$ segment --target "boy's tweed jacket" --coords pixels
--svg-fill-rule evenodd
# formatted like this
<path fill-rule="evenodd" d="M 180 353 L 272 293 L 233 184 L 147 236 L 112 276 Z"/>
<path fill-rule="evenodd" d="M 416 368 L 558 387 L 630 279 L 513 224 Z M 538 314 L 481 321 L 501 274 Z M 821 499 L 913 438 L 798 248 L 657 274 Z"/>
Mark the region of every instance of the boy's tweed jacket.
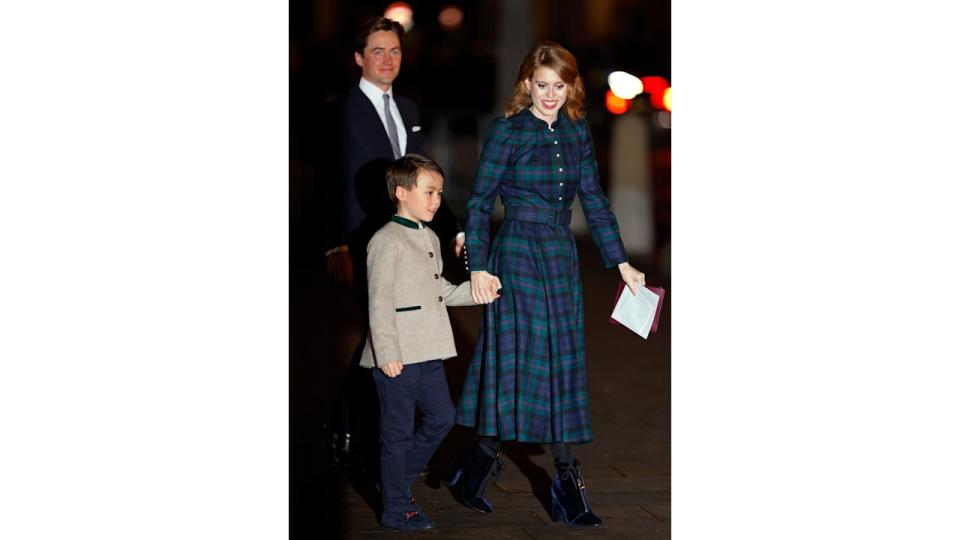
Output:
<path fill-rule="evenodd" d="M 367 259 L 370 331 L 362 355 L 360 366 L 371 368 L 398 361 L 409 364 L 457 356 L 451 325 L 446 306 L 476 305 L 471 296 L 469 280 L 455 287 L 442 276 L 442 259 L 438 237 L 432 230 L 395 215 L 392 220 L 374 234 L 367 247 Z"/>

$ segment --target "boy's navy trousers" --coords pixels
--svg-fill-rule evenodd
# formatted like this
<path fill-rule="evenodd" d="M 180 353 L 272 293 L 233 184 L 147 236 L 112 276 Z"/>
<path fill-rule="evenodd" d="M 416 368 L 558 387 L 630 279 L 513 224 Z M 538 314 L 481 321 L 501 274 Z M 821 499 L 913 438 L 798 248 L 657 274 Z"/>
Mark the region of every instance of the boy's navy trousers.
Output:
<path fill-rule="evenodd" d="M 378 368 L 373 368 L 373 377 L 380 400 L 381 493 L 384 513 L 397 513 L 415 510 L 410 501 L 412 495 L 411 486 L 455 422 L 455 408 L 451 401 L 442 360 L 433 361 L 404 365 L 400 375 L 391 379 Z M 421 427 L 414 433 L 414 420 L 415 408 L 420 408 L 423 414 Z"/>

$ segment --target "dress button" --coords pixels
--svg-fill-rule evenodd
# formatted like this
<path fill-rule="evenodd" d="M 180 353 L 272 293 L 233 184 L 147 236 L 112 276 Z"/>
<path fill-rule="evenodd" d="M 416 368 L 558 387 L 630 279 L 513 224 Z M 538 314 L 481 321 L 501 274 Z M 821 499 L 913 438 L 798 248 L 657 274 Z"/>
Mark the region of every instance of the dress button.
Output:
<path fill-rule="evenodd" d="M 434 257 L 434 253 L 432 252 L 428 252 L 429 257 Z"/>
<path fill-rule="evenodd" d="M 435 279 L 439 279 L 439 274 L 436 274 L 435 272 L 434 277 Z"/>
<path fill-rule="evenodd" d="M 439 302 L 443 302 L 443 298 L 442 296 L 438 296 L 438 300 Z"/>

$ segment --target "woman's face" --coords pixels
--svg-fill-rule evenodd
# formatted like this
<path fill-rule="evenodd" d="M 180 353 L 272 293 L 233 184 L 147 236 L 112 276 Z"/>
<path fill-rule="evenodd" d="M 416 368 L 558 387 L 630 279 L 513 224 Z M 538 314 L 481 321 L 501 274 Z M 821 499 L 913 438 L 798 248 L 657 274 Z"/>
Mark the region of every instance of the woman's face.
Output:
<path fill-rule="evenodd" d="M 546 67 L 540 67 L 534 73 L 530 80 L 525 81 L 526 87 L 530 93 L 534 115 L 543 120 L 550 121 L 556 118 L 557 114 L 565 102 L 567 96 L 568 86 L 553 69 Z"/>

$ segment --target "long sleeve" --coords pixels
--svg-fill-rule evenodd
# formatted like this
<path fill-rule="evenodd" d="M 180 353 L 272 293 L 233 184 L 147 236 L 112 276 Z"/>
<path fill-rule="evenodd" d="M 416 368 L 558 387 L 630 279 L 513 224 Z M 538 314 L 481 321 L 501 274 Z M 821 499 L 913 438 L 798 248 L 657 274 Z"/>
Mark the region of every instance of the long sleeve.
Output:
<path fill-rule="evenodd" d="M 580 137 L 581 149 L 579 197 L 591 235 L 601 253 L 605 266 L 610 268 L 628 260 L 622 241 L 616 218 L 610 210 L 608 199 L 603 192 L 599 182 L 598 168 L 591 133 L 586 120 L 581 120 L 577 126 Z"/>
<path fill-rule="evenodd" d="M 341 195 L 341 216 L 339 222 L 339 235 L 341 243 L 345 241 L 346 235 L 360 225 L 365 215 L 357 196 L 356 189 L 359 174 L 367 172 L 363 167 L 375 160 L 377 156 L 372 153 L 359 127 L 345 116 L 342 121 L 342 168 L 344 175 L 340 180 L 343 185 L 343 191 Z"/>
<path fill-rule="evenodd" d="M 445 306 L 472 306 L 477 305 L 472 296 L 471 291 L 471 284 L 469 280 L 465 281 L 458 285 L 454 285 L 442 276 L 443 270 L 443 263 L 442 258 L 438 260 L 439 273 L 438 273 Z M 440 245 L 436 244 L 438 250 Z"/>
<path fill-rule="evenodd" d="M 458 285 L 454 285 L 441 276 L 443 290 L 444 302 L 446 306 L 472 306 L 477 305 L 472 296 L 471 291 L 471 285 L 470 281 L 465 281 Z"/>
<path fill-rule="evenodd" d="M 471 194 L 467 204 L 466 241 L 471 271 L 482 271 L 487 269 L 490 229 L 490 218 L 495 206 L 501 182 L 510 165 L 511 153 L 511 137 L 509 121 L 505 118 L 498 118 L 492 122 L 486 134 Z"/>
<path fill-rule="evenodd" d="M 399 334 L 396 321 L 395 288 L 395 279 L 399 266 L 399 251 L 396 245 L 386 236 L 375 235 L 368 246 L 367 254 L 368 287 L 369 297 L 368 302 L 371 343 L 374 351 L 377 365 L 398 361 L 402 361 Z"/>

